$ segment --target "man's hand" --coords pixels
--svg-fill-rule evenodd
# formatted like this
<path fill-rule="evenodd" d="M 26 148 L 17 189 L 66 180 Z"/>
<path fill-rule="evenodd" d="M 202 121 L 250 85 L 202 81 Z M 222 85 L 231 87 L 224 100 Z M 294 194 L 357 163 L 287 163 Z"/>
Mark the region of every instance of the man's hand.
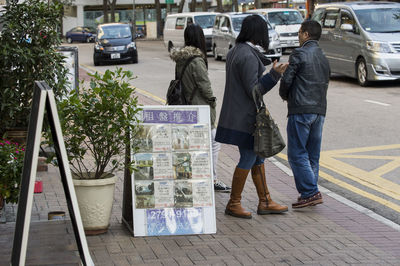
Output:
<path fill-rule="evenodd" d="M 281 64 L 277 65 L 278 61 L 276 59 L 273 63 L 273 64 L 272 68 L 277 72 L 282 75 L 285 71 L 287 68 L 289 64 L 290 63 Z"/>

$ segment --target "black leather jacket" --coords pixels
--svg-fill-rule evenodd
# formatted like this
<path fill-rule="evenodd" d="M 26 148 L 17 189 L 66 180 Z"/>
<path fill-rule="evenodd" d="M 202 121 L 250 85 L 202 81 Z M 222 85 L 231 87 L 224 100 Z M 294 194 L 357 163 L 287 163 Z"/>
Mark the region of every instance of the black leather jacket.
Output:
<path fill-rule="evenodd" d="M 280 85 L 279 93 L 282 99 L 288 101 L 288 115 L 295 114 L 318 114 L 325 115 L 327 106 L 327 99 L 326 99 L 330 73 L 329 63 L 318 44 L 318 42 L 314 40 L 308 40 L 301 47 L 294 50 L 290 56 L 289 61 L 289 65 L 282 77 Z"/>

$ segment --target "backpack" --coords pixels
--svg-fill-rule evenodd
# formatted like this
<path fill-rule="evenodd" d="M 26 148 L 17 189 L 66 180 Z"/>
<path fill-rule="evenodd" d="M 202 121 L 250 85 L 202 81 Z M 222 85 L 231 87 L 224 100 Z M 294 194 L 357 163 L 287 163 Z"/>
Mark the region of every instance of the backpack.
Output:
<path fill-rule="evenodd" d="M 183 85 L 181 81 L 181 79 L 186 69 L 186 68 L 189 64 L 195 57 L 200 57 L 198 56 L 194 56 L 187 59 L 183 68 L 180 74 L 179 78 L 178 78 L 176 70 L 175 71 L 175 79 L 171 81 L 169 86 L 168 89 L 166 97 L 167 101 L 167 105 L 190 105 L 196 90 L 193 90 L 191 97 L 189 100 L 185 97 L 183 90 Z"/>

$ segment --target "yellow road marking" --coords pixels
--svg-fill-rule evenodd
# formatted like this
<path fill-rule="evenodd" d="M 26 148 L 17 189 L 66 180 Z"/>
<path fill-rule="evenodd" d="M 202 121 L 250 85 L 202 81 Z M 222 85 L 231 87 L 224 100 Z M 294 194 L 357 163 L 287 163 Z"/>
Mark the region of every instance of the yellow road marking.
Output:
<path fill-rule="evenodd" d="M 328 169 L 338 173 L 343 176 L 347 178 L 357 182 L 365 186 L 375 190 L 391 197 L 395 199 L 400 200 L 400 185 L 392 182 L 379 176 L 371 174 L 371 173 L 355 167 L 346 163 L 340 161 L 326 156 L 321 153 L 320 165 Z"/>
<path fill-rule="evenodd" d="M 377 151 L 395 149 L 400 149 L 400 144 L 395 144 L 393 145 L 385 145 L 369 147 L 365 147 L 349 149 L 334 150 L 330 151 L 326 151 L 323 153 L 332 154 L 342 154 L 355 153 L 366 152 Z"/>
<path fill-rule="evenodd" d="M 400 159 L 396 159 L 398 160 L 394 160 L 382 166 L 377 168 L 370 172 L 373 175 L 381 176 L 390 172 L 396 169 L 400 166 Z"/>
<path fill-rule="evenodd" d="M 162 104 L 166 104 L 166 101 L 163 99 L 151 93 L 144 90 L 140 89 L 136 87 L 135 86 L 136 91 L 137 91 L 141 94 L 145 95 Z M 90 66 L 83 64 L 79 64 L 83 67 L 88 69 L 92 71 L 93 73 L 97 71 L 99 73 L 104 74 L 104 73 Z"/>
<path fill-rule="evenodd" d="M 400 149 L 400 144 L 390 145 L 341 150 L 321 152 L 320 165 L 360 184 L 391 197 L 396 200 L 400 200 L 400 185 L 383 178 L 382 175 L 400 167 L 400 156 L 386 156 L 362 155 L 348 154 L 351 153 L 367 152 L 396 149 Z M 320 170 L 320 177 L 325 179 L 341 187 L 381 204 L 398 212 L 400 212 L 400 205 L 394 203 L 349 184 L 330 175 Z M 341 158 L 374 159 L 389 160 L 389 162 L 369 172 L 355 167 L 335 159 L 332 157 Z M 280 153 L 278 157 L 287 161 L 287 155 Z"/>

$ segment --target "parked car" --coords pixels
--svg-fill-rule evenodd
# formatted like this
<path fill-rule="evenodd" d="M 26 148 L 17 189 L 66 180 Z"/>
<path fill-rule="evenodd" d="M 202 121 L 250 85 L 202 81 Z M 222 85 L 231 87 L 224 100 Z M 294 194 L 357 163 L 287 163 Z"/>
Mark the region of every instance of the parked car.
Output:
<path fill-rule="evenodd" d="M 197 24 L 202 27 L 206 41 L 207 51 L 211 51 L 212 35 L 212 29 L 214 24 L 215 18 L 218 13 L 208 12 L 185 12 L 187 13 L 171 14 L 166 17 L 164 29 L 163 33 L 164 43 L 169 52 L 173 47 L 184 47 L 184 30 L 186 26 L 192 23 Z"/>
<path fill-rule="evenodd" d="M 299 47 L 298 32 L 303 21 L 303 17 L 299 11 L 295 9 L 285 8 L 268 8 L 264 9 L 260 9 L 250 10 L 247 12 L 263 15 L 276 31 L 279 35 L 281 46 L 283 51 L 287 48 L 294 48 Z"/>
<path fill-rule="evenodd" d="M 242 23 L 245 17 L 253 14 L 249 13 L 237 13 L 233 12 L 231 13 L 226 13 L 218 14 L 216 18 L 212 33 L 213 37 L 212 41 L 213 53 L 215 59 L 218 60 L 225 58 L 228 52 L 235 44 L 236 39 L 239 34 L 241 29 Z M 282 55 L 281 47 L 278 34 L 267 21 L 269 32 L 269 50 L 265 52 L 266 57 L 270 58 L 272 60 L 279 60 Z"/>
<path fill-rule="evenodd" d="M 99 65 L 105 62 L 125 62 L 138 63 L 138 56 L 137 49 L 131 29 L 130 25 L 125 23 L 107 23 L 98 25 L 97 30 L 97 34 L 95 43 L 94 48 L 93 60 L 95 66 Z"/>
<path fill-rule="evenodd" d="M 79 26 L 73 28 L 67 32 L 66 31 L 66 36 L 65 36 L 68 43 L 77 42 L 93 42 L 96 36 L 96 31 L 95 29 L 90 27 L 85 27 Z"/>
<path fill-rule="evenodd" d="M 330 63 L 331 71 L 337 73 L 356 78 L 361 86 L 367 86 L 369 81 L 378 80 L 400 80 L 400 3 L 386 2 L 345 2 L 341 3 L 331 3 L 318 5 L 311 19 L 319 22 L 322 26 L 322 33 L 320 41 L 320 45 L 327 57 Z"/>

